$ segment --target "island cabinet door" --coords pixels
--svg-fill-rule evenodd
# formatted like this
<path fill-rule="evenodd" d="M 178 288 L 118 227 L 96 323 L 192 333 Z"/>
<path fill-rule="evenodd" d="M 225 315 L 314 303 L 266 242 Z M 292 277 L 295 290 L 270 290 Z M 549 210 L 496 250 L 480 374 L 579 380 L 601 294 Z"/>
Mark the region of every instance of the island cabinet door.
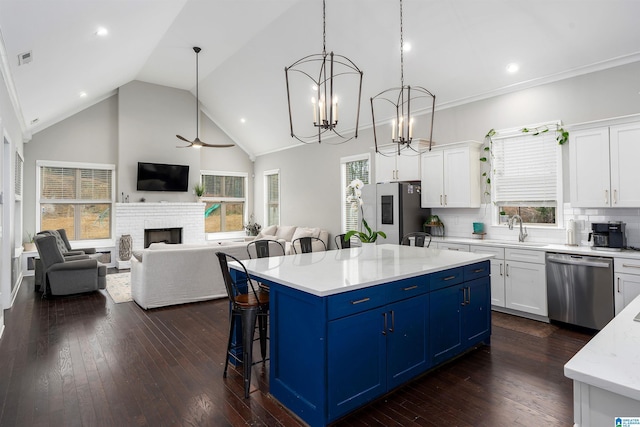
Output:
<path fill-rule="evenodd" d="M 463 342 L 462 335 L 462 311 L 464 300 L 464 294 L 463 285 L 461 284 L 435 290 L 430 293 L 429 324 L 432 364 L 435 365 L 446 360 L 462 351 Z"/>
<path fill-rule="evenodd" d="M 463 336 L 466 346 L 471 346 L 481 341 L 490 335 L 490 306 L 491 302 L 490 291 L 490 278 L 488 276 L 464 283 L 463 296 L 465 305 L 463 307 Z"/>
<path fill-rule="evenodd" d="M 384 318 L 385 308 L 381 307 L 338 319 L 330 321 L 328 325 L 327 365 L 328 371 L 328 406 L 329 420 L 333 420 L 361 406 L 386 392 L 387 388 L 387 373 L 386 338 L 384 327 Z"/>
<path fill-rule="evenodd" d="M 387 319 L 387 354 L 388 388 L 391 389 L 404 383 L 414 377 L 427 370 L 431 364 L 431 359 L 429 351 L 429 293 L 389 305 L 386 312 Z"/>

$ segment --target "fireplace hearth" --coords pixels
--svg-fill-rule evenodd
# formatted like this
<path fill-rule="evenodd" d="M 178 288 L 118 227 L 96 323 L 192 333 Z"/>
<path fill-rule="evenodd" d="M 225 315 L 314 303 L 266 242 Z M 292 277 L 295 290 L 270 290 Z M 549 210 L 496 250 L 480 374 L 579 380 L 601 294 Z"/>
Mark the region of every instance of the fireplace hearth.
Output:
<path fill-rule="evenodd" d="M 159 229 L 144 229 L 144 248 L 148 248 L 152 243 L 157 243 L 178 244 L 182 243 L 182 228 L 163 228 Z"/>

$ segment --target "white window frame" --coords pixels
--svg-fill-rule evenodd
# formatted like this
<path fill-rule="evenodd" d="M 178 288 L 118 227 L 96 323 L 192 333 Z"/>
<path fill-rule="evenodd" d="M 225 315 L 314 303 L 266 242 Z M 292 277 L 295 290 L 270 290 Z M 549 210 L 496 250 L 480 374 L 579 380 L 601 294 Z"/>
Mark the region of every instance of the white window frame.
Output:
<path fill-rule="evenodd" d="M 562 146 L 556 142 L 556 153 L 555 151 L 557 169 L 556 170 L 556 224 L 542 224 L 524 223 L 528 228 L 551 229 L 564 229 L 564 218 L 563 173 Z M 537 128 L 541 129 L 547 126 L 550 130 L 544 135 L 549 136 L 555 135 L 555 130 L 557 126 L 561 126 L 561 121 L 555 121 L 547 122 L 532 125 L 506 129 L 496 131 L 496 135 L 492 137 L 494 145 L 498 141 L 511 138 L 531 138 L 533 143 L 536 137 L 530 133 L 521 132 L 523 128 L 533 129 Z M 500 224 L 498 202 L 496 202 L 496 192 L 492 189 L 491 193 L 492 209 L 492 225 L 504 227 L 508 224 Z M 491 171 L 491 181 L 493 186 L 496 182 L 494 175 L 495 169 L 492 158 Z"/>
<path fill-rule="evenodd" d="M 244 198 L 222 197 L 201 197 L 200 199 L 205 202 L 244 202 L 244 210 L 243 215 L 245 224 L 249 217 L 248 196 L 248 190 L 249 186 L 248 179 L 249 175 L 245 172 L 235 172 L 211 170 L 200 170 L 200 183 L 204 182 L 201 178 L 205 175 L 223 176 L 244 177 Z M 243 228 L 243 230 L 238 231 L 205 233 L 206 239 L 207 240 L 229 239 L 243 237 L 247 235 Z"/>
<path fill-rule="evenodd" d="M 369 166 L 369 183 L 364 184 L 371 184 L 372 176 L 372 166 L 370 153 L 362 153 L 364 154 L 359 154 L 340 158 L 340 182 L 341 188 L 340 195 L 341 223 L 341 229 L 343 234 L 350 230 L 347 230 L 345 206 L 347 194 L 346 193 L 346 187 L 350 184 L 346 182 L 346 164 L 352 162 L 366 160 Z"/>
<path fill-rule="evenodd" d="M 271 170 L 264 171 L 263 176 L 263 193 L 264 203 L 263 207 L 264 209 L 263 215 L 264 227 L 269 226 L 268 222 L 269 214 L 269 192 L 268 177 L 274 175 L 278 175 L 278 198 L 277 202 L 278 206 L 278 223 L 273 225 L 280 226 L 281 210 L 281 182 L 280 169 L 273 169 Z"/>
<path fill-rule="evenodd" d="M 114 245 L 115 225 L 116 220 L 114 207 L 116 202 L 116 168 L 114 164 L 87 163 L 81 162 L 73 162 L 38 160 L 36 162 L 36 202 L 35 207 L 36 211 L 35 220 L 36 233 L 40 231 L 41 219 L 41 212 L 40 208 L 41 200 L 41 169 L 44 167 L 52 167 L 82 169 L 96 169 L 111 170 L 111 196 L 109 201 L 112 217 L 110 227 L 110 238 L 105 239 L 81 240 L 83 246 L 89 247 L 91 246 L 98 247 Z"/>

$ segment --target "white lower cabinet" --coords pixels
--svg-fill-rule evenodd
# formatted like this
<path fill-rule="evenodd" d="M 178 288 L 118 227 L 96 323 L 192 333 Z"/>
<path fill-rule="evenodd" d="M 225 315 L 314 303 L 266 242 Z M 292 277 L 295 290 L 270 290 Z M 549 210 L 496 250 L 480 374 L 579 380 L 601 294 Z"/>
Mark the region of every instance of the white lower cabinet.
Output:
<path fill-rule="evenodd" d="M 480 245 L 471 245 L 470 251 L 477 253 L 491 253 L 495 255 L 491 260 L 491 301 L 493 307 L 502 307 L 545 317 L 548 315 L 546 281 L 545 252 L 541 251 L 505 248 Z"/>
<path fill-rule="evenodd" d="M 456 251 L 469 252 L 469 250 L 470 246 L 466 244 L 455 243 L 441 242 L 437 242 L 437 247 L 438 249 L 447 250 L 452 250 Z"/>
<path fill-rule="evenodd" d="M 640 294 L 640 260 L 636 259 L 616 258 L 614 260 L 614 273 L 615 271 L 614 294 L 615 316 L 634 299 Z"/>
<path fill-rule="evenodd" d="M 482 253 L 493 254 L 494 258 L 490 259 L 491 273 L 490 281 L 491 285 L 491 305 L 497 307 L 505 307 L 505 271 L 504 248 L 500 247 L 495 247 L 480 245 L 470 245 L 470 252 L 477 253 Z"/>

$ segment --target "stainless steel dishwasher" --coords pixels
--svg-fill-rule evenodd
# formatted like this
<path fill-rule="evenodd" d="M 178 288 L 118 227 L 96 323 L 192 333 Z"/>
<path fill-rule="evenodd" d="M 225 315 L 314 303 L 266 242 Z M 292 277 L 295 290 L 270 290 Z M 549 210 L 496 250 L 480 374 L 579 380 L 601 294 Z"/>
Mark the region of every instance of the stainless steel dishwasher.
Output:
<path fill-rule="evenodd" d="M 553 253 L 546 253 L 546 262 L 547 291 L 548 301 L 548 315 L 549 319 L 600 330 L 614 317 L 614 293 L 613 258 Z"/>

